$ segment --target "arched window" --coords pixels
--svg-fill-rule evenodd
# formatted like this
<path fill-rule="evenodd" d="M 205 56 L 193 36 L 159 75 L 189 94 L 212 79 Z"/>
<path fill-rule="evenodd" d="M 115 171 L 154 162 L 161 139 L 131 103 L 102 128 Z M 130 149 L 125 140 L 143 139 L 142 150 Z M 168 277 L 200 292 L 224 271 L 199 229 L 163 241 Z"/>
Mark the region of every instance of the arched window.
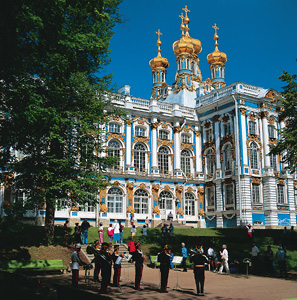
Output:
<path fill-rule="evenodd" d="M 117 158 L 117 159 L 113 167 L 116 169 L 119 169 L 120 167 L 120 152 L 121 152 L 120 148 L 120 144 L 119 142 L 115 140 L 111 140 L 108 144 L 108 156 Z"/>
<path fill-rule="evenodd" d="M 145 171 L 146 167 L 146 147 L 142 144 L 139 143 L 135 145 L 134 150 L 134 168 L 138 171 Z"/>
<path fill-rule="evenodd" d="M 118 188 L 110 188 L 108 192 L 107 199 L 107 204 L 108 212 L 111 213 L 122 213 L 123 211 L 123 192 Z"/>
<path fill-rule="evenodd" d="M 258 167 L 258 148 L 256 143 L 252 142 L 250 146 L 250 160 L 251 160 L 250 164 L 252 169 L 257 169 Z"/>
<path fill-rule="evenodd" d="M 213 163 L 213 153 L 211 149 L 206 152 L 206 171 L 208 175 L 212 175 L 213 173 L 214 164 Z"/>
<path fill-rule="evenodd" d="M 147 192 L 146 191 L 142 189 L 139 189 L 135 191 L 134 198 L 134 205 L 135 213 L 138 214 L 148 214 L 148 201 L 149 197 Z"/>
<path fill-rule="evenodd" d="M 170 192 L 166 191 L 162 191 L 159 196 L 159 208 L 162 209 L 171 210 L 173 207 L 173 198 Z"/>
<path fill-rule="evenodd" d="M 190 216 L 194 216 L 195 214 L 195 200 L 194 196 L 190 193 L 185 193 L 185 214 Z"/>
<path fill-rule="evenodd" d="M 191 172 L 191 152 L 189 150 L 185 149 L 184 148 L 181 152 L 181 167 L 182 171 L 186 174 L 190 174 Z"/>
<path fill-rule="evenodd" d="M 159 149 L 158 156 L 158 165 L 160 172 L 163 172 L 168 173 L 169 169 L 169 152 L 168 148 L 164 147 L 160 147 Z"/>
<path fill-rule="evenodd" d="M 232 168 L 232 153 L 231 146 L 230 144 L 226 146 L 224 150 L 224 169 L 227 170 L 231 170 Z"/>
<path fill-rule="evenodd" d="M 120 125 L 116 123 L 109 123 L 109 132 L 116 133 L 120 133 Z"/>

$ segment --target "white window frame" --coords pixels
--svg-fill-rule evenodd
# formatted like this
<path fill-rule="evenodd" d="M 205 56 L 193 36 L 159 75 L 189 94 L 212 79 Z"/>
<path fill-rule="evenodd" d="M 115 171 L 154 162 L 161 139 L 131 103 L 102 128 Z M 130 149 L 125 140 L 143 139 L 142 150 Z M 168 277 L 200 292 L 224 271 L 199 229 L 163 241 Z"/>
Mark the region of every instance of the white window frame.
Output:
<path fill-rule="evenodd" d="M 204 130 L 205 132 L 205 142 L 212 142 L 213 140 L 213 135 L 212 128 L 208 128 Z"/>
<path fill-rule="evenodd" d="M 180 158 L 181 164 L 181 168 L 183 172 L 187 175 L 191 175 L 192 169 L 191 164 L 192 160 L 191 156 L 192 157 L 191 151 L 187 149 L 183 149 L 181 152 Z M 185 155 L 186 154 L 188 155 Z"/>
<path fill-rule="evenodd" d="M 111 168 L 116 170 L 121 168 L 121 157 L 122 159 L 121 143 L 117 140 L 113 140 L 113 139 L 108 142 L 108 156 L 113 157 L 118 157 L 118 160 L 117 160 L 115 165 L 111 167 Z M 113 143 L 116 143 L 120 146 L 118 147 L 112 147 L 109 145 Z"/>
<path fill-rule="evenodd" d="M 282 184 L 277 184 L 277 204 L 287 204 L 286 197 L 286 186 Z"/>
<path fill-rule="evenodd" d="M 161 129 L 160 131 L 159 129 L 159 139 L 164 140 L 170 140 L 170 133 L 166 130 Z"/>
<path fill-rule="evenodd" d="M 135 126 L 135 136 L 140 137 L 146 137 L 146 129 L 143 127 L 139 126 Z"/>
<path fill-rule="evenodd" d="M 209 187 L 207 187 L 206 190 L 206 198 L 207 208 L 210 209 L 214 209 L 215 207 L 215 187 L 213 186 Z M 211 198 L 214 200 L 210 201 L 210 199 Z"/>
<path fill-rule="evenodd" d="M 234 184 L 232 183 L 230 184 L 226 184 L 224 185 L 225 193 L 225 202 L 226 208 L 230 207 L 234 207 L 235 203 L 234 195 L 235 197 L 234 190 Z M 229 199 L 232 198 L 232 203 L 229 203 L 231 202 L 227 199 Z M 232 195 L 232 197 L 230 197 L 230 196 L 230 191 Z"/>
<path fill-rule="evenodd" d="M 171 169 L 170 166 L 170 151 L 167 147 L 163 146 L 161 146 L 158 150 L 158 166 L 160 173 L 169 173 Z M 162 149 L 166 150 L 166 153 L 162 151 L 164 150 Z"/>
<path fill-rule="evenodd" d="M 149 206 L 149 195 L 147 191 L 143 189 L 139 189 L 135 191 L 134 196 L 134 205 L 135 213 L 138 214 L 145 214 L 147 215 L 149 211 L 148 204 Z"/>
<path fill-rule="evenodd" d="M 248 124 L 249 134 L 252 135 L 257 135 L 257 122 L 253 120 L 249 120 Z"/>
<path fill-rule="evenodd" d="M 258 145 L 254 142 L 253 141 L 250 145 L 250 165 L 251 169 L 259 169 L 259 152 L 258 154 L 259 149 Z"/>
<path fill-rule="evenodd" d="M 159 195 L 159 209 L 166 210 L 173 210 L 173 205 L 174 207 L 173 201 L 173 197 L 171 193 L 167 191 L 161 191 Z M 168 205 L 171 204 L 171 206 Z"/>
<path fill-rule="evenodd" d="M 224 163 L 224 170 L 227 171 L 233 170 L 232 169 L 232 165 L 233 161 L 232 154 L 232 149 L 230 144 L 227 144 L 224 149 L 223 153 Z"/>
<path fill-rule="evenodd" d="M 257 183 L 252 183 L 251 185 L 251 189 L 252 203 L 255 204 L 260 204 L 262 203 L 261 190 L 261 184 Z"/>
<path fill-rule="evenodd" d="M 277 155 L 273 154 L 271 154 L 269 155 L 270 161 L 270 167 L 275 171 L 279 170 L 278 169 L 277 160 Z"/>
<path fill-rule="evenodd" d="M 107 194 L 107 203 L 108 213 L 119 213 L 117 214 L 123 213 L 123 208 L 124 194 L 122 190 L 116 187 L 111 187 L 113 188 L 110 188 Z M 116 193 L 111 193 L 114 192 Z"/>
<path fill-rule="evenodd" d="M 185 195 L 185 215 L 190 216 L 195 216 L 195 198 L 193 194 L 189 193 L 186 192 Z"/>
<path fill-rule="evenodd" d="M 117 134 L 121 133 L 121 125 L 118 123 L 114 122 L 110 122 L 108 125 L 108 132 L 113 133 L 119 133 Z"/>
<path fill-rule="evenodd" d="M 182 133 L 181 135 L 181 139 L 182 143 L 189 143 L 187 144 L 191 143 L 191 135 L 190 134 Z"/>
<path fill-rule="evenodd" d="M 147 167 L 146 162 L 147 161 L 146 146 L 142 143 L 136 143 L 134 147 L 133 160 L 133 164 L 136 171 L 140 171 L 141 172 L 146 171 Z M 143 148 L 141 149 L 137 149 L 141 147 Z"/>

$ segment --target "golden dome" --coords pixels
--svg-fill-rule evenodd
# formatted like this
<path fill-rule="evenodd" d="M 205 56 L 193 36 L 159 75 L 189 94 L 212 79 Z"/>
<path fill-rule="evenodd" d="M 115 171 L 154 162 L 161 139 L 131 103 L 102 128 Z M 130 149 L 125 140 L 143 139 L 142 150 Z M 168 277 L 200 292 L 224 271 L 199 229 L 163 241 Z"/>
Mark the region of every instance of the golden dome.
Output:
<path fill-rule="evenodd" d="M 196 39 L 190 37 L 188 23 L 189 25 L 190 20 L 187 15 L 188 14 L 186 13 L 191 11 L 187 9 L 187 5 L 186 7 L 182 9 L 186 12 L 184 17 L 182 12 L 180 16 L 179 17 L 181 18 L 182 22 L 180 28 L 182 32 L 181 37 L 181 39 L 173 43 L 173 50 L 175 55 L 178 55 L 182 53 L 196 54 L 197 55 L 202 51 L 201 42 L 200 40 Z"/>
<path fill-rule="evenodd" d="M 207 59 L 208 63 L 212 65 L 217 64 L 225 64 L 227 60 L 227 55 L 224 53 L 219 51 L 218 48 L 218 42 L 219 37 L 217 34 L 217 29 L 219 29 L 215 24 L 213 27 L 215 30 L 214 38 L 215 42 L 215 48 L 214 52 L 211 53 L 207 55 Z"/>
<path fill-rule="evenodd" d="M 156 32 L 158 35 L 158 39 L 156 45 L 157 43 L 158 49 L 158 53 L 157 57 L 154 58 L 149 61 L 149 65 L 150 65 L 152 69 L 159 68 L 167 68 L 169 67 L 169 63 L 167 59 L 162 57 L 161 55 L 161 51 L 160 47 L 162 43 L 161 44 L 160 35 L 162 35 L 162 34 L 158 28 L 158 32 Z"/>

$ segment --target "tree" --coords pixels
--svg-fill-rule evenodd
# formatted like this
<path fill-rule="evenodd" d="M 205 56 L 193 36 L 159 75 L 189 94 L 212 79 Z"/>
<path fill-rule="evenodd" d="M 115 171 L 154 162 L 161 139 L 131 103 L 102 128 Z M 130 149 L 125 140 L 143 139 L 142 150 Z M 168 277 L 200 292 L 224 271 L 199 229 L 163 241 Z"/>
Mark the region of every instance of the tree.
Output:
<path fill-rule="evenodd" d="M 279 120 L 284 120 L 287 126 L 280 130 L 280 140 L 276 146 L 272 146 L 270 153 L 282 156 L 282 161 L 288 165 L 287 169 L 293 173 L 296 171 L 297 155 L 297 88 L 296 75 L 290 75 L 288 72 L 284 71 L 280 77 L 282 81 L 288 84 L 283 88 L 282 97 L 280 100 L 282 102 L 283 108 L 279 116 Z"/>
<path fill-rule="evenodd" d="M 27 201 L 25 205 L 28 210 L 45 201 L 46 206 L 45 230 L 48 243 L 53 243 L 54 231 L 54 213 L 58 200 L 66 200 L 70 205 L 87 203 L 96 204 L 98 189 L 103 188 L 107 183 L 103 172 L 105 167 L 111 165 L 113 161 L 100 155 L 104 151 L 103 144 L 102 126 L 105 122 L 107 114 L 113 113 L 113 108 L 105 95 L 110 91 L 111 76 L 104 73 L 104 67 L 109 61 L 109 42 L 113 34 L 112 28 L 120 21 L 118 11 L 120 0 L 42 0 L 36 1 L 24 0 L 7 1 L 1 9 L 0 22 L 1 31 L 0 36 L 0 70 L 1 111 L 2 115 L 0 128 L 1 144 L 0 163 L 2 180 L 14 190 L 21 190 L 27 192 Z"/>

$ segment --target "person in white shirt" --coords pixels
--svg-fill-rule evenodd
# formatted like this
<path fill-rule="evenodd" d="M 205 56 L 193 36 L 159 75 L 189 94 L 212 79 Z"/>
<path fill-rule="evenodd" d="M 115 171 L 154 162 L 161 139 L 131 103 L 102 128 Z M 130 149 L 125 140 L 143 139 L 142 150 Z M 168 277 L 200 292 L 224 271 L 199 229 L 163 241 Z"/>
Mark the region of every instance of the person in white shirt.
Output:
<path fill-rule="evenodd" d="M 120 228 L 118 223 L 116 219 L 113 227 L 114 232 L 113 239 L 114 240 L 117 245 L 120 239 Z"/>
<path fill-rule="evenodd" d="M 252 274 L 258 274 L 259 272 L 259 256 L 260 252 L 257 246 L 253 243 L 252 246 Z"/>
<path fill-rule="evenodd" d="M 214 250 L 210 245 L 209 248 L 207 252 L 207 255 L 209 260 L 208 267 L 209 271 L 212 270 L 213 272 L 215 268 L 214 267 Z"/>
<path fill-rule="evenodd" d="M 78 287 L 79 269 L 79 265 L 82 263 L 79 257 L 79 255 L 81 248 L 81 244 L 77 243 L 75 247 L 75 251 L 72 253 L 71 257 L 71 261 L 72 279 L 72 287 L 76 288 Z"/>
<path fill-rule="evenodd" d="M 221 259 L 222 260 L 220 268 L 218 274 L 222 274 L 223 269 L 225 266 L 226 273 L 229 274 L 230 274 L 228 262 L 228 255 L 227 246 L 225 245 L 222 246 L 223 250 L 224 251 L 220 251 Z"/>

